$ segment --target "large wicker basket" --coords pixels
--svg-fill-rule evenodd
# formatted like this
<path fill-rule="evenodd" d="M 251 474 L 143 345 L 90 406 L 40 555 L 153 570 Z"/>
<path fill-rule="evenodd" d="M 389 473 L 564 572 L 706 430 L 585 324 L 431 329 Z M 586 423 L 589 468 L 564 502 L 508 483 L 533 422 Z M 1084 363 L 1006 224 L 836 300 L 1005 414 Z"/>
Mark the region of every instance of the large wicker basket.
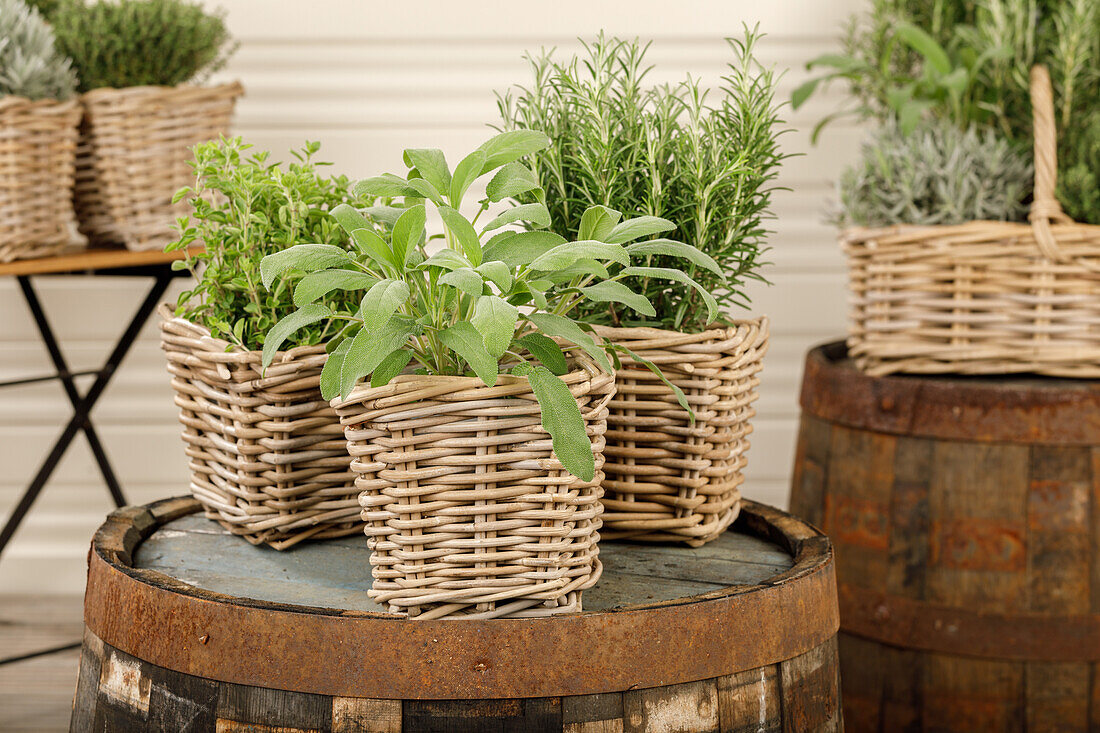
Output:
<path fill-rule="evenodd" d="M 207 516 L 253 544 L 265 543 L 281 550 L 307 539 L 324 539 L 355 534 L 361 531 L 360 510 L 344 436 L 337 415 L 319 392 L 319 376 L 327 357 L 323 346 L 301 347 L 278 353 L 274 362 L 261 375 L 261 352 L 230 348 L 226 341 L 212 337 L 207 329 L 176 316 L 166 304 L 160 307 L 162 341 L 183 429 L 183 438 L 191 472 L 191 491 L 204 507 Z"/>
<path fill-rule="evenodd" d="M 1078 224 L 1066 217 L 1054 196 L 1056 185 L 1056 139 L 1050 78 L 1044 68 L 1036 67 L 1031 76 L 1035 142 L 1035 186 L 1029 224 L 977 221 L 955 226 L 903 226 L 845 231 L 839 240 L 848 258 L 852 300 L 848 350 L 858 366 L 870 374 L 921 373 L 1002 374 L 1028 372 L 1055 376 L 1100 378 L 1100 226 Z"/>
<path fill-rule="evenodd" d="M 82 126 L 75 199 L 82 230 L 95 242 L 121 242 L 132 250 L 160 249 L 178 236 L 172 228 L 177 216 L 187 213 L 186 203 L 172 204 L 172 197 L 182 187 L 193 184 L 195 176 L 189 163 L 194 145 L 227 134 L 237 98 L 244 92 L 240 84 L 234 82 L 217 86 L 137 87 L 93 90 L 83 95 L 85 117 Z"/>
<path fill-rule="evenodd" d="M 455 618 L 535 617 L 580 611 L 582 591 L 596 583 L 602 569 L 597 554 L 602 507 L 599 502 L 608 401 L 614 393 L 614 378 L 582 356 L 564 379 L 579 403 L 596 459 L 596 478 L 588 483 L 566 472 L 553 453 L 549 436 L 541 424 L 541 412 L 527 379 L 503 375 L 491 389 L 475 378 L 402 375 L 383 388 L 357 387 L 346 401 L 333 400 L 346 431 L 369 540 L 374 583 L 369 595 L 390 610 L 416 619 Z"/>
<path fill-rule="evenodd" d="M 0 262 L 50 255 L 83 245 L 86 241 L 78 232 L 72 202 L 75 154 L 81 113 L 78 101 L 31 100 L 14 96 L 0 97 Z"/>
<path fill-rule="evenodd" d="M 604 538 L 683 543 L 697 547 L 721 535 L 738 516 L 748 440 L 763 358 L 768 346 L 768 320 L 760 318 L 692 334 L 651 328 L 596 328 L 598 334 L 660 367 L 662 374 L 683 391 L 695 415 L 694 425 L 669 388 L 646 367 L 625 356 L 616 376 L 617 396 L 611 401 L 605 457 Z"/>

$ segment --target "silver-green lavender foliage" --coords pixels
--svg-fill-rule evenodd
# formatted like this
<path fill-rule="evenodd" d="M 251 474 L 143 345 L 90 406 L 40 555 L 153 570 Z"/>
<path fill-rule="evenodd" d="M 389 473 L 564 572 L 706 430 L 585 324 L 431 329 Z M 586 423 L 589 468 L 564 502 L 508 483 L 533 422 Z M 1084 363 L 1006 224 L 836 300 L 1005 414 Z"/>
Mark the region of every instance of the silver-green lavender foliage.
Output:
<path fill-rule="evenodd" d="M 1021 147 L 1002 138 L 990 129 L 979 130 L 972 126 L 963 132 L 948 120 L 925 122 L 908 135 L 903 135 L 896 123 L 888 123 L 863 145 L 860 161 L 844 173 L 840 182 L 841 211 L 838 220 L 841 225 L 882 226 L 895 224 L 948 225 L 974 220 L 1023 221 L 1033 181 L 1030 157 Z"/>
<path fill-rule="evenodd" d="M 65 100 L 72 96 L 77 86 L 77 77 L 71 66 L 71 61 L 56 50 L 54 33 L 36 9 L 30 7 L 22 0 L 0 0 L 0 96 L 11 95 L 26 97 L 33 100 L 46 99 Z"/>

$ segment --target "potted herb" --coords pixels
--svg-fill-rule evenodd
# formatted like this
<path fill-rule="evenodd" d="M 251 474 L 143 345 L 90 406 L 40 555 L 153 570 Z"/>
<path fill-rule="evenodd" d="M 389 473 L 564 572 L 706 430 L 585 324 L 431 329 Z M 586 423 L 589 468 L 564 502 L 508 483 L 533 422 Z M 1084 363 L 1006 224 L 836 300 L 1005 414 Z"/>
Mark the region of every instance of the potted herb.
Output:
<path fill-rule="evenodd" d="M 195 275 L 195 287 L 181 294 L 176 309 L 161 306 L 161 333 L 183 429 L 183 439 L 191 473 L 191 489 L 209 517 L 250 542 L 284 549 L 305 540 L 343 536 L 360 532 L 357 492 L 338 418 L 317 387 L 327 357 L 323 342 L 333 334 L 324 324 L 302 329 L 281 344 L 285 349 L 268 355 L 266 372 L 261 364 L 265 332 L 294 310 L 310 284 L 285 280 L 270 292 L 261 284 L 261 258 L 305 241 L 339 249 L 347 240 L 329 213 L 349 204 L 365 202 L 349 193 L 347 178 L 322 176 L 321 164 L 312 161 L 320 145 L 309 142 L 288 166 L 268 162 L 267 153 L 249 154 L 250 146 L 236 138 L 200 144 L 195 150 L 195 184 L 180 191 L 176 198 L 189 204 L 194 212 L 179 221 L 180 237 L 166 249 L 185 251 L 188 256 L 176 264 Z M 359 302 L 336 290 L 319 299 L 330 308 L 347 308 Z"/>
<path fill-rule="evenodd" d="M 951 0 L 922 6 L 875 3 L 870 14 L 855 19 L 846 37 L 844 53 L 826 55 L 809 64 L 823 72 L 795 90 L 792 101 L 798 107 L 824 82 L 839 80 L 850 85 L 853 102 L 821 123 L 846 113 L 878 123 L 859 160 L 841 179 L 841 244 L 848 257 L 852 300 L 849 353 L 860 367 L 877 376 L 894 372 L 992 374 L 1031 372 L 1061 376 L 1100 377 L 1100 336 L 1087 314 L 1100 307 L 1097 285 L 1100 259 L 1100 177 L 1097 172 L 1100 113 L 1095 105 L 1100 79 L 1092 69 L 1100 23 L 1100 0 L 1042 5 L 1023 3 L 974 4 Z"/>
<path fill-rule="evenodd" d="M 0 157 L 0 262 L 47 255 L 84 242 L 77 230 L 71 201 L 74 175 L 75 147 L 80 116 L 79 103 L 73 98 L 77 81 L 68 59 L 56 49 L 53 33 L 37 11 L 20 0 L 0 0 L 0 132 L 5 140 L 5 154 Z"/>
<path fill-rule="evenodd" d="M 264 347 L 268 360 L 289 333 L 320 322 L 341 326 L 321 378 L 321 393 L 332 398 L 346 431 L 371 540 L 374 583 L 369 595 L 392 611 L 420 619 L 546 616 L 580 610 L 582 591 L 595 583 L 601 572 L 597 551 L 606 408 L 615 391 L 609 348 L 572 317 L 575 309 L 592 300 L 620 302 L 645 311 L 651 306 L 607 270 L 608 262 L 627 267 L 637 256 L 634 241 L 667 229 L 671 223 L 652 216 L 626 220 L 605 207 L 591 207 L 580 216 L 576 241 L 542 229 L 552 221 L 543 203 L 514 206 L 481 223 L 490 207 L 539 186 L 531 170 L 516 161 L 549 145 L 543 133 L 516 129 L 494 137 L 450 168 L 440 150 L 406 149 L 407 174 L 369 177 L 355 190 L 400 202 L 366 212 L 387 225 L 380 235 L 366 218 L 346 207 L 333 212 L 357 245 L 352 253 L 331 245 L 301 245 L 267 256 L 261 264 L 265 283 L 277 285 L 284 273 L 306 273 L 310 297 L 335 290 L 365 291 L 356 308 L 309 302 L 270 330 Z M 465 196 L 477 179 L 492 175 L 473 219 L 460 213 Z M 429 207 L 442 219 L 441 249 L 425 237 Z M 692 282 L 682 271 L 671 269 L 657 276 Z M 525 222 L 532 231 L 511 231 L 515 222 Z M 349 279 L 372 277 L 369 289 Z M 700 255 L 683 244 L 681 254 Z"/>
<path fill-rule="evenodd" d="M 695 282 L 658 277 L 685 246 L 665 239 L 644 243 L 633 251 L 644 260 L 636 266 L 612 268 L 626 283 L 654 307 L 634 314 L 614 303 L 588 302 L 579 307 L 578 317 L 596 325 L 597 333 L 657 364 L 686 395 L 695 415 L 677 406 L 677 396 L 635 359 L 625 356 L 617 378 L 618 394 L 611 404 L 606 453 L 605 537 L 682 542 L 697 546 L 720 535 L 737 516 L 756 389 L 768 335 L 767 318 L 732 319 L 725 311 L 748 304 L 744 283 L 760 279 L 773 182 L 781 162 L 774 74 L 753 61 L 757 33 L 747 31 L 744 40 L 729 40 L 735 57 L 720 89 L 709 95 L 694 78 L 675 85 L 645 86 L 647 45 L 600 36 L 581 57 L 558 63 L 548 54 L 528 57 L 533 76 L 532 84 L 499 97 L 504 129 L 520 126 L 546 130 L 554 143 L 529 159 L 540 185 L 522 200 L 546 202 L 557 233 L 572 231 L 586 207 L 599 204 L 634 215 L 660 216 L 677 223 L 676 234 L 694 247 L 687 272 Z"/>
<path fill-rule="evenodd" d="M 60 0 L 49 14 L 61 50 L 71 58 L 79 76 L 85 114 L 77 173 L 76 204 L 83 231 L 94 241 L 121 242 L 131 249 L 159 249 L 173 239 L 172 222 L 186 210 L 171 203 L 173 194 L 191 180 L 190 151 L 194 145 L 227 134 L 236 99 L 243 93 L 240 84 L 196 85 L 224 64 L 233 47 L 221 13 L 209 13 L 199 4 L 185 0 Z"/>

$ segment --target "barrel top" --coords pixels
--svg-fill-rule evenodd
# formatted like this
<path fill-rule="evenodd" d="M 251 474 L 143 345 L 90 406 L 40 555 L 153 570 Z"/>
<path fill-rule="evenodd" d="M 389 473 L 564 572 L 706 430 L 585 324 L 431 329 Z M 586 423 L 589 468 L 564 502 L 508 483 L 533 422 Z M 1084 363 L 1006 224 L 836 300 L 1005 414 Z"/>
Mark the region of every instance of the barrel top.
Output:
<path fill-rule="evenodd" d="M 1031 375 L 981 376 L 957 375 L 895 375 L 876 377 L 860 371 L 848 357 L 844 341 L 819 345 L 807 354 L 800 403 L 806 415 L 853 428 L 899 435 L 940 439 L 1033 444 L 1100 445 L 1100 381 L 1058 378 Z"/>
<path fill-rule="evenodd" d="M 419 621 L 381 612 L 365 595 L 370 575 L 365 539 L 333 540 L 282 553 L 249 545 L 199 516 L 194 499 L 180 498 L 115 511 L 97 533 L 90 554 L 84 617 L 90 631 L 111 646 L 151 663 L 186 674 L 240 684 L 355 697 L 422 699 L 508 698 L 588 694 L 709 679 L 791 659 L 832 638 L 838 626 L 831 546 L 819 531 L 783 512 L 748 501 L 727 536 L 697 549 L 627 543 L 601 543 L 604 576 L 584 594 L 584 612 L 545 618 Z"/>
<path fill-rule="evenodd" d="M 229 596 L 312 607 L 385 613 L 385 609 L 365 595 L 372 581 L 366 536 L 360 536 L 299 545 L 281 552 L 265 546 L 251 546 L 200 513 L 189 514 L 160 526 L 136 548 L 134 567 L 156 571 L 200 589 Z M 758 585 L 792 568 L 794 557 L 776 542 L 739 531 L 729 531 L 715 541 L 696 549 L 680 546 L 633 543 L 602 543 L 599 550 L 604 572 L 598 584 L 584 593 L 585 611 L 612 611 L 620 608 L 699 596 L 735 585 Z"/>

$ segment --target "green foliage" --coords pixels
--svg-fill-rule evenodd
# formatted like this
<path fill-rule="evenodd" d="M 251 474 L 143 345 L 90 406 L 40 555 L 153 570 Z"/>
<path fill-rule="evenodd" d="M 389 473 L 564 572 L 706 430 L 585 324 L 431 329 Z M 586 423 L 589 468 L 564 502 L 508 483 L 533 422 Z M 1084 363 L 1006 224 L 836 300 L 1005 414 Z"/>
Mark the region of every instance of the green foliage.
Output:
<path fill-rule="evenodd" d="M 349 193 L 349 182 L 344 176 L 326 177 L 317 168 L 328 164 L 312 162 L 320 144 L 308 142 L 301 152 L 292 152 L 295 161 L 286 166 L 268 162 L 268 153 L 248 153 L 252 146 L 237 138 L 203 143 L 195 148 L 196 184 L 177 193 L 176 200 L 188 199 L 194 213 L 179 220 L 180 239 L 165 248 L 170 251 L 203 244 L 206 249 L 179 262 L 179 267 L 189 269 L 197 280 L 194 288 L 180 295 L 176 314 L 208 327 L 213 335 L 247 350 L 262 349 L 265 334 L 302 304 L 319 303 L 326 308 L 352 307 L 360 301 L 348 294 L 368 282 L 361 273 L 343 273 L 343 279 L 334 287 L 307 277 L 283 279 L 269 292 L 261 282 L 260 263 L 265 256 L 304 242 L 329 247 L 342 259 L 329 258 L 326 262 L 343 262 L 345 239 L 342 229 L 329 213 L 342 204 L 368 202 Z M 318 344 L 333 334 L 324 324 L 283 334 L 288 346 Z"/>
<path fill-rule="evenodd" d="M 582 351 L 610 373 L 612 345 L 601 343 L 571 315 L 589 300 L 588 292 L 602 284 L 620 285 L 620 292 L 603 292 L 604 302 L 616 301 L 651 310 L 653 305 L 621 283 L 629 277 L 634 240 L 673 228 L 671 222 L 648 216 L 622 222 L 620 212 L 593 206 L 580 215 L 579 238 L 574 241 L 545 230 L 515 231 L 500 223 L 520 222 L 533 227 L 552 220 L 546 206 L 538 202 L 506 209 L 488 223 L 478 223 L 506 189 L 516 196 L 537 187 L 537 178 L 516 161 L 546 148 L 550 140 L 541 132 L 515 129 L 495 136 L 450 169 L 441 150 L 406 150 L 404 159 L 410 170 L 403 176 L 388 174 L 363 180 L 354 188 L 359 193 L 397 200 L 365 210 L 387 226 L 376 232 L 368 218 L 351 207 L 340 207 L 332 213 L 356 245 L 351 252 L 329 244 L 302 244 L 265 256 L 260 266 L 263 283 L 275 291 L 286 287 L 286 275 L 316 279 L 310 298 L 343 287 L 349 272 L 370 278 L 371 284 L 356 289 L 361 299 L 336 304 L 305 302 L 270 331 L 263 348 L 266 366 L 286 335 L 301 327 L 338 322 L 340 331 L 329 342 L 331 354 L 320 379 L 324 397 L 347 396 L 358 382 L 369 375 L 373 386 L 385 384 L 411 362 L 423 373 L 435 375 L 474 375 L 487 385 L 494 386 L 501 371 L 529 377 L 557 456 L 569 472 L 591 481 L 595 464 L 577 404 L 560 376 L 567 371 L 566 356 L 554 338 L 566 342 L 566 351 Z M 460 213 L 466 192 L 477 179 L 491 175 L 494 183 L 472 219 Z M 429 251 L 426 231 L 427 207 L 432 206 L 442 221 L 441 250 Z M 679 269 L 645 274 L 699 286 Z M 702 254 L 682 243 L 675 243 L 691 259 Z M 607 275 L 608 262 L 623 268 L 616 276 Z M 683 407 L 689 409 L 681 392 L 676 391 Z"/>
<path fill-rule="evenodd" d="M 26 3 L 37 10 L 44 19 L 49 22 L 53 14 L 61 4 L 62 0 L 26 0 Z"/>
<path fill-rule="evenodd" d="M 797 89 L 792 100 L 797 108 L 822 82 L 840 78 L 850 85 L 855 102 L 822 122 L 847 114 L 876 119 L 901 118 L 904 132 L 913 129 L 917 117 L 947 118 L 961 130 L 973 124 L 993 129 L 1018 146 L 1031 146 L 1032 122 L 1029 92 L 1029 70 L 1035 63 L 1049 68 L 1054 88 L 1059 141 L 1059 173 L 1065 180 L 1061 188 L 1076 219 L 1100 224 L 1100 170 L 1092 165 L 1093 146 L 1089 139 L 1100 118 L 1096 100 L 1100 93 L 1100 0 L 933 0 L 874 0 L 870 14 L 852 21 L 843 54 L 822 56 L 809 65 L 827 72 Z"/>
<path fill-rule="evenodd" d="M 0 96 L 11 95 L 26 97 L 33 100 L 46 99 L 66 100 L 72 96 L 77 86 L 77 78 L 69 60 L 57 50 L 53 32 L 37 10 L 20 0 L 0 0 Z"/>
<path fill-rule="evenodd" d="M 743 40 L 728 39 L 734 57 L 717 93 L 709 95 L 695 78 L 670 86 L 646 87 L 648 44 L 599 36 L 581 55 L 560 63 L 549 53 L 526 56 L 533 76 L 530 84 L 497 96 L 504 129 L 525 128 L 545 130 L 553 142 L 528 159 L 539 186 L 511 194 L 526 202 L 546 202 L 554 232 L 566 237 L 580 229 L 584 213 L 597 204 L 633 216 L 659 217 L 678 223 L 678 235 L 707 255 L 690 262 L 686 270 L 702 287 L 697 289 L 644 270 L 621 281 L 653 304 L 655 312 L 631 312 L 592 296 L 578 311 L 583 320 L 624 325 L 644 324 L 679 330 L 702 330 L 715 315 L 704 293 L 713 294 L 721 309 L 747 305 L 744 282 L 761 278 L 774 180 L 784 156 L 778 147 L 780 120 L 774 96 L 776 76 L 754 62 L 754 47 L 761 35 L 747 29 Z M 674 264 L 676 253 L 654 246 L 644 253 L 643 267 L 666 268 Z M 622 276 L 621 264 L 610 270 Z"/>
<path fill-rule="evenodd" d="M 924 225 L 961 223 L 970 220 L 1023 220 L 1032 184 L 1032 170 L 1027 153 L 988 129 L 980 131 L 973 127 L 963 132 L 947 120 L 922 122 L 915 130 L 907 134 L 891 121 L 875 132 L 863 146 L 859 163 L 844 172 L 840 184 L 842 211 L 840 223 L 844 225 L 881 226 L 903 223 Z"/>
<path fill-rule="evenodd" d="M 148 85 L 173 86 L 191 81 L 200 81 L 223 66 L 235 48 L 224 21 L 224 13 L 207 13 L 200 4 L 186 0 L 98 0 L 88 3 L 83 0 L 61 0 L 51 16 L 60 49 L 72 59 L 80 79 L 80 91 L 108 87 L 119 88 Z"/>

